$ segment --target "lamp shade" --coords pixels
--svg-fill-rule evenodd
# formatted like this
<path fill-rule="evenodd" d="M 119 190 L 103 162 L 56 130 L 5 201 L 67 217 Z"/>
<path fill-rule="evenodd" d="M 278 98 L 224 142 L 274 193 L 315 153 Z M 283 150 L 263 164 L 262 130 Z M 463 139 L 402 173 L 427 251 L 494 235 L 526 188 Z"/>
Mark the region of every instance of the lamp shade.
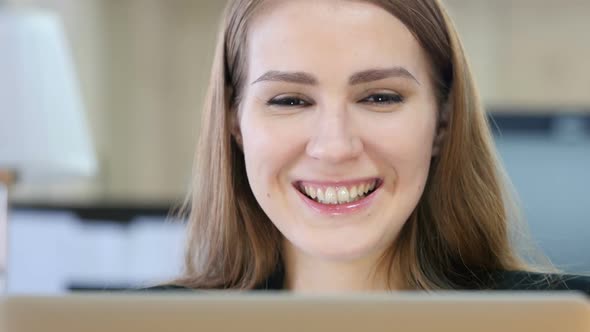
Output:
<path fill-rule="evenodd" d="M 61 179 L 65 177 L 92 176 L 97 173 L 97 164 L 86 120 L 78 83 L 61 22 L 56 14 L 39 10 L 33 10 L 0 8 L 0 168 L 12 169 L 18 172 L 20 182 Z"/>

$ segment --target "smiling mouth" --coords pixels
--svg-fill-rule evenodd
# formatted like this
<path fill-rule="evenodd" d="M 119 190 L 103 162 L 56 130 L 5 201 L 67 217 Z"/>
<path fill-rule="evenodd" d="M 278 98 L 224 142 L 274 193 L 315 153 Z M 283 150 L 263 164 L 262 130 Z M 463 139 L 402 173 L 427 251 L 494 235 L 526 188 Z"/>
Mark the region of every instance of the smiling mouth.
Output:
<path fill-rule="evenodd" d="M 296 189 L 309 199 L 321 204 L 328 205 L 338 205 L 354 203 L 368 197 L 380 187 L 382 183 L 381 179 L 374 178 L 364 181 L 357 182 L 347 185 L 321 185 L 304 182 L 299 182 L 295 184 Z"/>

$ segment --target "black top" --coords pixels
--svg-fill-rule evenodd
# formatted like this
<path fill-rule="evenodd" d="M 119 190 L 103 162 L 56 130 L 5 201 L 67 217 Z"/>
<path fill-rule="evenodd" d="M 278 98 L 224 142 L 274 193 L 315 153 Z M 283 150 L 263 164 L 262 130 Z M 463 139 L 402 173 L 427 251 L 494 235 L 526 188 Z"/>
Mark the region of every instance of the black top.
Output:
<path fill-rule="evenodd" d="M 590 276 L 554 274 L 548 274 L 520 271 L 498 271 L 500 272 L 488 273 L 483 277 L 473 277 L 478 280 L 478 284 L 487 286 L 466 286 L 464 290 L 489 290 L 512 291 L 576 291 L 581 292 L 590 297 Z M 257 290 L 283 290 L 284 278 L 283 274 L 279 272 L 272 275 L 266 280 L 255 288 Z M 192 290 L 192 289 L 177 285 L 163 285 L 149 288 L 145 290 Z"/>

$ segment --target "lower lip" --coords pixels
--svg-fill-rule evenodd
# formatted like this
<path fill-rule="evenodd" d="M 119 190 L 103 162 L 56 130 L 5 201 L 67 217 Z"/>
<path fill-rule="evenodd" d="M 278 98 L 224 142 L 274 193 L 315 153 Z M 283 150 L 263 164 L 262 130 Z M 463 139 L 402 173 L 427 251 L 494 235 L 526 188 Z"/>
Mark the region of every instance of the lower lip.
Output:
<path fill-rule="evenodd" d="M 359 200 L 353 202 L 340 204 L 323 204 L 311 199 L 305 195 L 295 188 L 295 190 L 306 205 L 310 207 L 313 210 L 321 214 L 326 215 L 330 215 L 335 216 L 340 215 L 344 215 L 356 213 L 368 207 L 374 200 L 376 196 L 380 190 L 379 186 L 378 188 L 369 195 Z"/>

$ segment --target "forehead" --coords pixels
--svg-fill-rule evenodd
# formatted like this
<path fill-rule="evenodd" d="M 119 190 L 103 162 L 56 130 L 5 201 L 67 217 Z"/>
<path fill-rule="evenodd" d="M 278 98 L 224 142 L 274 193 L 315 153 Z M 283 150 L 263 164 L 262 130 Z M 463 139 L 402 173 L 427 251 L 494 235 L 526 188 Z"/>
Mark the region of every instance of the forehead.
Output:
<path fill-rule="evenodd" d="M 377 5 L 360 1 L 324 0 L 320 1 L 312 0 L 289 1 L 273 1 L 265 6 L 254 18 L 249 31 L 248 58 L 249 76 L 261 74 L 269 70 L 308 71 L 317 75 L 322 82 L 322 76 L 335 78 L 340 74 L 348 76 L 352 72 L 373 68 L 402 66 L 411 71 L 420 80 L 426 80 L 428 71 L 428 62 L 423 50 L 413 35 L 399 19 Z"/>

